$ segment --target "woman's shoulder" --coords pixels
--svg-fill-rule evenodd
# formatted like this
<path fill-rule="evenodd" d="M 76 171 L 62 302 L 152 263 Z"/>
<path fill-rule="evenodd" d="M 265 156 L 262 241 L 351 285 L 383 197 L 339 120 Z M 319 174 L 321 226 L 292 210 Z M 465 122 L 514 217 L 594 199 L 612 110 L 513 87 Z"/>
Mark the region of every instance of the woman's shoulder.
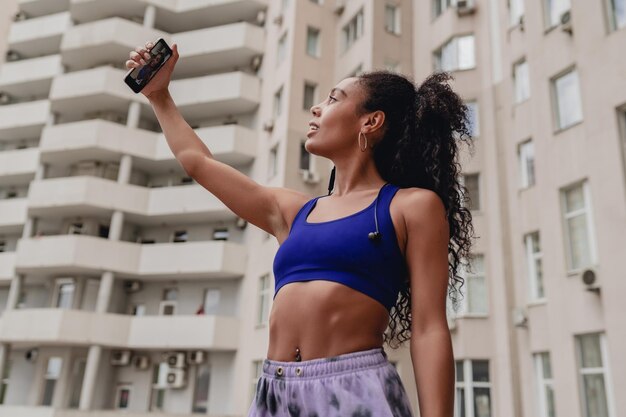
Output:
<path fill-rule="evenodd" d="M 403 218 L 405 225 L 409 223 L 422 222 L 426 220 L 432 221 L 433 217 L 443 215 L 445 219 L 445 206 L 443 201 L 437 193 L 429 189 L 417 187 L 409 187 L 405 188 L 400 188 L 397 192 L 398 208 Z"/>

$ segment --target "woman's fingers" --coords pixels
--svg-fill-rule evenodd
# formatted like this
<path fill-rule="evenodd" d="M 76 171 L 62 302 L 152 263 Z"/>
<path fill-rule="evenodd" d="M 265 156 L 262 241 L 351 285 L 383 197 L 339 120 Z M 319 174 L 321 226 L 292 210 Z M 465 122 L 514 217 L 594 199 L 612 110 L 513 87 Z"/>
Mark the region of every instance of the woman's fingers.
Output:
<path fill-rule="evenodd" d="M 136 68 L 142 65 L 146 65 L 151 56 L 150 51 L 154 45 L 153 42 L 149 41 L 150 42 L 146 42 L 145 47 L 137 47 L 129 53 L 130 60 L 126 61 L 127 68 Z"/>

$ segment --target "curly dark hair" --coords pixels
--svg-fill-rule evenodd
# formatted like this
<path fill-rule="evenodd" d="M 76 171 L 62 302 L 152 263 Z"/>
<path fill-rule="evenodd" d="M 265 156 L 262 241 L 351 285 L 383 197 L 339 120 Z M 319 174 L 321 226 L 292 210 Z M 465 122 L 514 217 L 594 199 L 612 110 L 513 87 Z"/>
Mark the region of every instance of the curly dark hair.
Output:
<path fill-rule="evenodd" d="M 357 82 L 363 89 L 365 98 L 357 110 L 358 115 L 379 110 L 384 112 L 383 137 L 374 147 L 373 152 L 375 164 L 383 179 L 402 188 L 417 187 L 431 190 L 439 196 L 444 203 L 451 236 L 448 244 L 449 274 L 448 293 L 455 309 L 459 300 L 454 293 L 460 291 L 464 281 L 459 273 L 459 266 L 463 264 L 467 271 L 471 270 L 471 249 L 474 232 L 471 213 L 465 203 L 469 202 L 466 187 L 458 180 L 462 169 L 457 159 L 460 141 L 468 143 L 470 154 L 474 154 L 469 122 L 469 109 L 458 94 L 453 91 L 447 81 L 455 78 L 448 72 L 436 72 L 427 77 L 417 89 L 412 79 L 402 74 L 386 70 L 363 72 L 356 76 Z M 384 341 L 394 350 L 410 339 L 411 313 L 411 292 L 409 276 L 404 278 L 397 302 L 390 311 L 390 321 L 384 336 Z"/>

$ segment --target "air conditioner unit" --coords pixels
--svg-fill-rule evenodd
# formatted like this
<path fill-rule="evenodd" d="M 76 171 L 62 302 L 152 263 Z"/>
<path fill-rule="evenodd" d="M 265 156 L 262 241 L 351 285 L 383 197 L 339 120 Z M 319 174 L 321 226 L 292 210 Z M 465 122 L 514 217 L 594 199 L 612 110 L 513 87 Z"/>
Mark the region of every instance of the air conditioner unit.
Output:
<path fill-rule="evenodd" d="M 517 327 L 527 327 L 528 318 L 525 311 L 523 307 L 517 307 L 512 310 L 512 316 L 513 324 Z"/>
<path fill-rule="evenodd" d="M 273 119 L 269 119 L 263 124 L 263 128 L 265 131 L 272 132 L 274 128 L 274 121 Z"/>
<path fill-rule="evenodd" d="M 586 290 L 591 291 L 598 293 L 600 292 L 600 285 L 597 278 L 596 271 L 591 268 L 587 268 L 582 272 L 581 277 L 583 282 L 586 287 Z"/>
<path fill-rule="evenodd" d="M 274 23 L 280 26 L 282 24 L 283 20 L 283 15 L 282 13 L 278 15 L 273 19 L 273 23 Z"/>
<path fill-rule="evenodd" d="M 166 383 L 169 388 L 182 388 L 186 386 L 186 373 L 185 369 L 174 369 L 170 368 L 167 372 L 166 377 Z"/>
<path fill-rule="evenodd" d="M 571 11 L 569 10 L 563 13 L 560 18 L 561 28 L 564 32 L 571 34 L 573 33 L 573 28 L 571 18 Z"/>
<path fill-rule="evenodd" d="M 186 357 L 185 353 L 181 352 L 170 352 L 172 353 L 167 353 L 166 356 L 165 360 L 169 367 L 172 368 L 184 368 L 186 365 Z"/>
<path fill-rule="evenodd" d="M 142 289 L 143 285 L 141 281 L 133 280 L 125 280 L 123 286 L 124 284 L 124 290 L 129 293 L 131 293 L 139 291 Z"/>
<path fill-rule="evenodd" d="M 29 17 L 28 16 L 24 11 L 18 11 L 14 16 L 13 20 L 16 22 L 25 20 Z"/>
<path fill-rule="evenodd" d="M 336 0 L 333 12 L 338 15 L 341 15 L 345 9 L 345 6 L 346 0 Z"/>
<path fill-rule="evenodd" d="M 127 350 L 115 350 L 117 351 L 112 351 L 110 361 L 111 366 L 125 366 L 130 364 L 131 351 Z"/>
<path fill-rule="evenodd" d="M 187 353 L 187 363 L 191 365 L 197 365 L 205 362 L 206 358 L 206 353 L 203 351 L 191 351 Z"/>
<path fill-rule="evenodd" d="M 260 67 L 262 62 L 262 55 L 256 55 L 252 58 L 250 66 L 253 71 L 257 71 Z"/>
<path fill-rule="evenodd" d="M 135 368 L 139 369 L 140 370 L 145 370 L 150 368 L 151 360 L 150 362 L 150 357 L 146 355 L 137 355 L 139 356 L 134 356 L 132 361 Z"/>
<path fill-rule="evenodd" d="M 476 10 L 475 0 L 457 0 L 456 7 L 458 16 L 462 16 L 467 15 L 474 13 Z"/>
<path fill-rule="evenodd" d="M 11 103 L 13 100 L 12 96 L 5 92 L 0 92 L 0 105 L 5 105 Z"/>
<path fill-rule="evenodd" d="M 304 182 L 310 184 L 315 184 L 319 182 L 320 181 L 320 177 L 318 173 L 310 170 L 302 170 L 301 173 Z"/>
<path fill-rule="evenodd" d="M 266 21 L 267 14 L 265 10 L 259 10 L 259 11 L 256 16 L 256 21 L 260 26 L 264 26 Z"/>

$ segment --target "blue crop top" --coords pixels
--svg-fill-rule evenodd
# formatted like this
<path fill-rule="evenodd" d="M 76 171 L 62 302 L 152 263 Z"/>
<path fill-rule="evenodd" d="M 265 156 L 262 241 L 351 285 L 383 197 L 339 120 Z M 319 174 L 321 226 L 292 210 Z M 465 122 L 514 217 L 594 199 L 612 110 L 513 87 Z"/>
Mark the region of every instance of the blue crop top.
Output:
<path fill-rule="evenodd" d="M 345 217 L 329 221 L 310 223 L 306 219 L 315 206 L 318 199 L 326 196 L 318 196 L 305 203 L 295 216 L 288 236 L 277 251 L 273 264 L 275 280 L 275 297 L 281 287 L 291 282 L 301 281 L 324 280 L 338 282 L 363 293 L 378 301 L 389 311 L 395 305 L 402 283 L 406 279 L 407 271 L 406 262 L 398 245 L 396 234 L 389 211 L 389 205 L 399 187 L 387 182 L 379 191 L 378 197 L 368 207 Z M 378 227 L 382 237 L 376 241 L 369 240 L 368 233 L 376 230 L 374 214 L 375 202 Z"/>

